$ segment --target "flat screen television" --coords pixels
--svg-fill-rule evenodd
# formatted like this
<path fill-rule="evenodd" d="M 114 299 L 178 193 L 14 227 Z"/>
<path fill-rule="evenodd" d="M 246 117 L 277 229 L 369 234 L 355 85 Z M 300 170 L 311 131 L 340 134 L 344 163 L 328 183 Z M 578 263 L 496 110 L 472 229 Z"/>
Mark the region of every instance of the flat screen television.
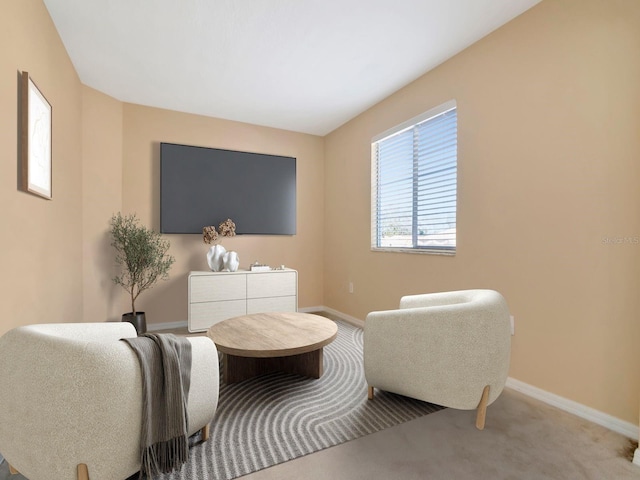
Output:
<path fill-rule="evenodd" d="M 296 158 L 290 157 L 166 143 L 160 143 L 160 232 L 170 234 L 201 233 L 204 226 L 212 225 L 217 226 L 229 217 L 236 223 L 236 234 L 279 235 L 294 235 L 296 231 Z"/>

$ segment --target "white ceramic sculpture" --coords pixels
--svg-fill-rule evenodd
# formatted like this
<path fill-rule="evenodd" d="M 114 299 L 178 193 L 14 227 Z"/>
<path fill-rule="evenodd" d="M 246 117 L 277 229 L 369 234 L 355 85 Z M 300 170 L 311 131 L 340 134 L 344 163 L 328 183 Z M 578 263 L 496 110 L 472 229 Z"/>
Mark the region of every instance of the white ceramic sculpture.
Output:
<path fill-rule="evenodd" d="M 212 271 L 217 272 L 222 271 L 223 267 L 223 258 L 227 250 L 221 245 L 218 244 L 211 247 L 210 248 L 207 254 L 207 261 L 209 266 Z"/>
<path fill-rule="evenodd" d="M 223 261 L 223 267 L 225 271 L 234 272 L 238 270 L 239 264 L 239 259 L 238 254 L 234 251 L 229 251 L 224 254 Z"/>

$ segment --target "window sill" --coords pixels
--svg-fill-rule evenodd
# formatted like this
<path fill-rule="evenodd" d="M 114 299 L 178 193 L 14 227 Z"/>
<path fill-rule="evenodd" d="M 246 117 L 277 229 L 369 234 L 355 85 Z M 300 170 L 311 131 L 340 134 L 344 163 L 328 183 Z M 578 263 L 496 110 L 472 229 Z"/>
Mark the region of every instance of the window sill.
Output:
<path fill-rule="evenodd" d="M 426 248 L 415 248 L 387 247 L 371 247 L 371 251 L 376 252 L 398 253 L 419 254 L 439 255 L 446 256 L 456 256 L 456 250 L 449 250 Z"/>

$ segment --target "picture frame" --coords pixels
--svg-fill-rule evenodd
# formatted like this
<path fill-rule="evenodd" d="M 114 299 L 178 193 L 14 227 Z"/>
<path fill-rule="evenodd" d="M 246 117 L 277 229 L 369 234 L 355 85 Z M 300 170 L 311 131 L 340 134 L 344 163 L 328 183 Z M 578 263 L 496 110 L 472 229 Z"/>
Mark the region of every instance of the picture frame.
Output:
<path fill-rule="evenodd" d="M 46 199 L 52 199 L 52 107 L 26 71 L 21 74 L 21 181 L 23 190 Z"/>

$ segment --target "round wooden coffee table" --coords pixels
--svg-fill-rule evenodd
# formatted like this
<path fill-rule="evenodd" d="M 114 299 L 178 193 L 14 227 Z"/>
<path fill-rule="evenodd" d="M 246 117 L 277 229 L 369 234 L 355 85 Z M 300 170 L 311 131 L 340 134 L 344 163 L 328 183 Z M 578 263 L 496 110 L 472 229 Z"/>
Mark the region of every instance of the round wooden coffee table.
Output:
<path fill-rule="evenodd" d="M 333 321 L 318 315 L 294 312 L 281 312 L 277 313 L 258 313 L 231 318 L 218 323 L 209 328 L 207 334 L 215 343 L 219 351 L 223 353 L 223 380 L 228 384 L 237 382 L 259 375 L 275 372 L 283 372 L 303 375 L 314 378 L 320 378 L 323 373 L 323 347 L 333 341 L 337 334 L 337 325 Z"/>

